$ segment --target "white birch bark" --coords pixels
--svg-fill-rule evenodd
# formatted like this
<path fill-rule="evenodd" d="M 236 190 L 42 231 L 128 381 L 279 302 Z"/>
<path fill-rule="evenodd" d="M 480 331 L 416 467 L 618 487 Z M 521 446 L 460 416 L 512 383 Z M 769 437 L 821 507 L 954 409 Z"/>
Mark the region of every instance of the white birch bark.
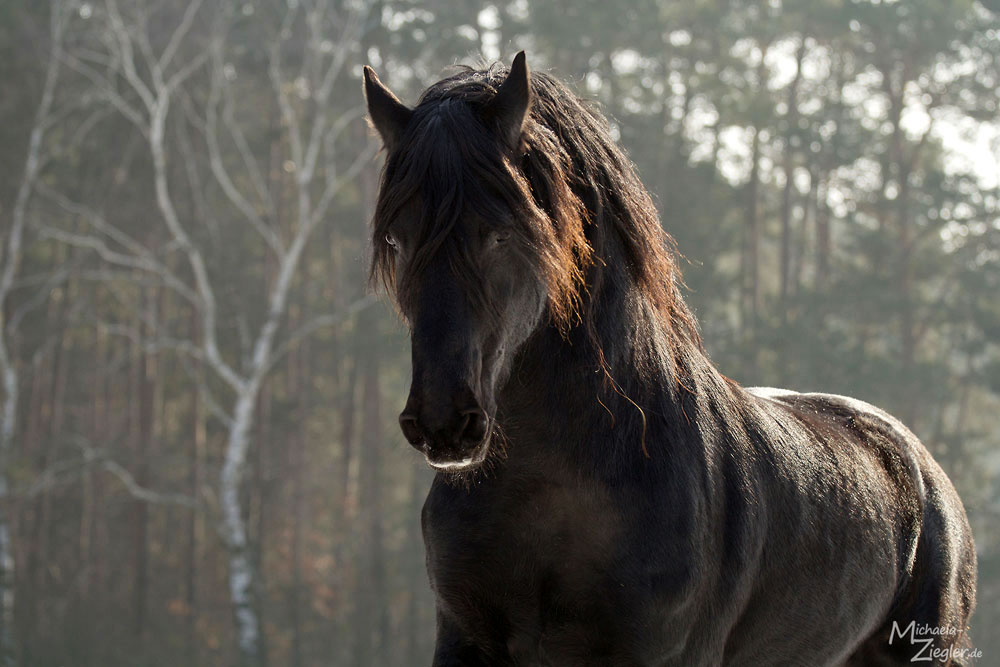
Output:
<path fill-rule="evenodd" d="M 256 665 L 263 661 L 263 636 L 255 598 L 260 585 L 249 540 L 246 512 L 241 497 L 261 387 L 277 359 L 305 335 L 336 323 L 374 302 L 372 298 L 360 298 L 341 312 L 325 314 L 306 322 L 298 330 L 279 336 L 304 252 L 315 230 L 326 220 L 328 210 L 341 186 L 352 181 L 375 154 L 375 145 L 346 162 L 334 153 L 338 138 L 349 122 L 360 122 L 361 105 L 335 115 L 327 102 L 351 52 L 357 47 L 366 9 L 360 3 L 349 9 L 334 9 L 334 2 L 314 2 L 307 10 L 289 2 L 282 25 L 268 51 L 270 82 L 293 166 L 294 216 L 290 234 L 269 225 L 275 210 L 260 167 L 231 110 L 234 98 L 227 88 L 225 20 L 219 21 L 210 45 L 179 65 L 190 30 L 214 5 L 191 0 L 162 54 L 155 54 L 142 22 L 123 15 L 115 0 L 105 0 L 109 57 L 96 68 L 85 54 L 66 56 L 65 63 L 92 83 L 108 104 L 136 126 L 146 141 L 152 165 L 157 211 L 192 276 L 188 284 L 156 258 L 155 254 L 84 206 L 53 193 L 52 200 L 67 210 L 74 210 L 90 223 L 89 233 L 50 230 L 50 237 L 92 250 L 110 264 L 147 271 L 194 306 L 201 321 L 199 340 L 176 338 L 164 331 L 156 346 L 198 358 L 230 389 L 231 399 L 211 402 L 227 431 L 226 446 L 218 480 L 219 532 L 228 550 L 228 580 L 241 664 Z M 171 108 L 180 104 L 186 83 L 205 66 L 210 67 L 210 88 L 203 123 L 210 170 L 221 191 L 249 229 L 261 238 L 276 259 L 276 273 L 266 294 L 267 314 L 257 329 L 250 331 L 250 354 L 240 363 L 229 362 L 218 341 L 219 305 L 205 252 L 187 229 L 196 222 L 182 219 L 171 186 L 167 163 L 187 157 L 169 138 Z M 287 72 L 281 54 L 294 41 L 292 26 L 305 17 L 307 61 L 298 72 Z M 109 74 L 126 82 L 138 104 L 128 103 L 109 76 L 108 62 L 114 63 Z M 241 161 L 236 166 L 222 158 L 222 141 L 234 143 Z M 305 85 L 313 99 L 309 105 L 292 97 L 293 91 Z M 129 252 L 110 250 L 108 239 Z"/>
<path fill-rule="evenodd" d="M 22 178 L 17 191 L 7 235 L 4 241 L 3 265 L 0 271 L 0 376 L 2 380 L 3 401 L 0 410 L 0 663 L 13 666 L 17 660 L 13 629 L 14 613 L 15 565 L 10 529 L 8 468 L 17 429 L 17 417 L 19 397 L 19 377 L 17 365 L 11 354 L 11 340 L 16 333 L 13 323 L 4 320 L 7 303 L 20 268 L 24 250 L 28 205 L 43 162 L 43 146 L 45 131 L 51 115 L 60 65 L 64 20 L 62 2 L 53 0 L 50 11 L 50 47 L 42 93 L 33 121 Z"/>

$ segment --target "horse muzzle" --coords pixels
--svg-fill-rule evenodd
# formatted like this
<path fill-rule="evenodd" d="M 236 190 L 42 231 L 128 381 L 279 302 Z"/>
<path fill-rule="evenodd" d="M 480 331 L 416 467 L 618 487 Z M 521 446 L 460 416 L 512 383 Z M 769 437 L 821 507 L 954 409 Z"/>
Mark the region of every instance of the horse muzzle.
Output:
<path fill-rule="evenodd" d="M 477 404 L 459 409 L 439 410 L 417 409 L 412 399 L 399 417 L 400 426 L 406 440 L 424 455 L 429 465 L 437 470 L 455 472 L 471 469 L 481 464 L 486 457 L 492 423 L 490 416 Z"/>

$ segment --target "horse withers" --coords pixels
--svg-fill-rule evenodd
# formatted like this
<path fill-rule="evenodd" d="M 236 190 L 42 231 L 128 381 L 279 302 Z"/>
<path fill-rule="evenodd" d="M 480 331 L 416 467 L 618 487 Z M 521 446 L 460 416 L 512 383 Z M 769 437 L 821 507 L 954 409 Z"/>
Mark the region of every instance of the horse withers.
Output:
<path fill-rule="evenodd" d="M 422 512 L 428 571 L 438 607 L 434 665 L 896 665 L 929 656 L 938 664 L 966 664 L 968 618 L 974 608 L 976 564 L 972 538 L 962 504 L 949 480 L 915 436 L 896 419 L 868 404 L 841 396 L 743 388 L 719 373 L 704 352 L 696 322 L 683 300 L 671 242 L 630 162 L 610 137 L 606 122 L 552 76 L 528 72 L 523 52 L 507 68 L 466 69 L 429 87 L 412 109 L 399 101 L 366 67 L 365 88 L 371 121 L 383 140 L 387 154 L 373 221 L 373 279 L 383 281 L 409 326 L 412 344 L 412 385 L 400 422 L 404 436 L 438 472 Z"/>

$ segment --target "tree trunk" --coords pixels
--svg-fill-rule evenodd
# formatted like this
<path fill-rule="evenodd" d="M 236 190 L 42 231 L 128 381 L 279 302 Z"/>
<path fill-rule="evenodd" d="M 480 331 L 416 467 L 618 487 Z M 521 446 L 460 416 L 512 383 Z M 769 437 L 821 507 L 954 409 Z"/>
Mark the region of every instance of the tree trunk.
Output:
<path fill-rule="evenodd" d="M 189 664 L 199 664 L 197 645 L 197 624 L 199 616 L 199 598 L 198 594 L 199 576 L 200 546 L 203 539 L 203 529 L 200 512 L 190 512 L 187 529 L 188 535 L 186 562 L 185 596 L 187 616 L 187 656 Z M 189 492 L 192 499 L 200 498 L 203 481 L 203 463 L 207 440 L 206 417 L 204 405 L 205 377 L 204 368 L 200 361 L 195 361 L 196 390 L 191 393 L 191 416 L 192 422 L 189 482 Z M 192 312 L 190 324 L 191 340 L 199 340 L 198 321 L 196 315 Z"/>
<path fill-rule="evenodd" d="M 59 300 L 53 300 L 54 322 L 60 337 L 53 354 L 47 397 L 43 397 L 45 421 L 39 441 L 40 449 L 40 469 L 47 469 L 53 462 L 55 435 L 61 433 L 66 406 L 65 399 L 68 375 L 68 360 L 73 354 L 73 338 L 66 336 L 69 306 L 75 295 L 67 291 Z M 51 579 L 51 569 L 46 565 L 51 557 L 49 549 L 54 530 L 51 520 L 53 500 L 51 492 L 45 490 L 36 504 L 34 533 L 32 537 L 35 548 L 32 553 L 33 561 L 30 566 L 31 584 L 34 597 L 32 608 L 32 632 L 34 638 L 47 638 L 51 635 L 50 618 L 50 609 L 46 604 L 46 595 Z M 72 253 L 67 253 L 66 262 L 71 261 Z"/>
<path fill-rule="evenodd" d="M 743 322 L 749 356 L 749 367 L 751 375 L 756 375 L 757 368 L 756 341 L 756 331 L 759 324 L 759 316 L 761 292 L 760 277 L 760 259 L 759 255 L 761 231 L 760 226 L 760 138 L 761 128 L 755 119 L 752 127 L 751 158 L 751 168 L 746 189 L 745 227 L 742 268 L 744 291 L 744 313 Z M 769 49 L 769 43 L 763 43 L 761 47 L 761 58 L 757 68 L 757 83 L 759 90 L 758 94 L 766 94 L 767 82 L 766 56 Z"/>
<path fill-rule="evenodd" d="M 378 354 L 372 343 L 365 352 L 363 376 L 363 427 L 359 454 L 360 458 L 361 524 L 357 532 L 360 536 L 359 562 L 353 624 L 356 639 L 353 664 L 359 666 L 387 664 L 383 650 L 388 637 L 388 623 L 385 587 L 385 575 L 382 530 L 381 440 L 382 428 Z M 370 321 L 367 326 L 360 330 L 372 330 Z"/>
<path fill-rule="evenodd" d="M 915 424 L 918 413 L 917 398 L 912 390 L 917 380 L 912 376 L 915 365 L 917 340 L 915 324 L 915 311 L 913 283 L 913 263 L 912 258 L 914 241 L 908 212 L 909 180 L 909 171 L 901 164 L 898 177 L 899 183 L 897 206 L 899 232 L 898 281 L 899 297 L 901 301 L 900 320 L 901 354 L 901 365 L 904 381 L 903 386 L 908 388 L 904 394 L 904 403 L 900 417 L 907 424 Z"/>
<path fill-rule="evenodd" d="M 274 482 L 272 478 L 271 443 L 272 432 L 271 425 L 273 401 L 269 387 L 260 387 L 256 404 L 253 434 L 251 438 L 255 444 L 252 459 L 252 474 L 249 479 L 249 488 L 245 490 L 251 560 L 254 572 L 258 575 L 253 585 L 253 600 L 261 632 L 261 665 L 267 665 L 268 657 L 264 644 L 267 622 L 265 598 L 266 591 L 260 580 L 260 573 L 266 571 L 267 565 L 265 546 L 269 541 L 270 531 L 270 515 L 272 508 L 272 495 Z"/>
<path fill-rule="evenodd" d="M 409 593 L 405 622 L 405 653 L 403 657 L 415 660 L 428 644 L 423 640 L 427 626 L 425 611 L 434 607 L 432 601 L 423 599 L 417 592 L 426 590 L 426 572 L 423 558 L 418 558 L 424 551 L 420 522 L 421 507 L 428 491 L 428 485 L 422 470 L 417 469 L 413 471 L 408 508 L 407 531 L 405 558 L 407 562 L 409 575 L 405 580 Z"/>
<path fill-rule="evenodd" d="M 137 483 L 144 488 L 149 487 L 148 458 L 153 431 L 155 397 L 156 357 L 145 351 L 141 343 L 136 351 L 138 355 L 138 427 L 133 444 L 134 476 Z M 149 506 L 144 500 L 136 499 L 132 507 L 134 570 L 133 591 L 133 629 L 135 636 L 141 640 L 145 632 L 149 576 Z M 138 318 L 143 339 L 155 337 L 147 324 L 156 306 L 149 290 L 144 290 L 143 299 L 147 313 L 145 318 Z"/>
<path fill-rule="evenodd" d="M 911 168 L 918 155 L 915 151 L 911 161 L 907 159 L 904 149 L 905 138 L 901 120 L 905 103 L 904 92 L 910 79 L 905 62 L 897 82 L 890 68 L 882 68 L 882 88 L 889 102 L 888 120 L 892 127 L 888 149 L 881 154 L 881 182 L 877 209 L 880 229 L 884 232 L 890 232 L 889 222 L 895 216 L 898 254 L 895 259 L 895 274 L 899 303 L 900 368 L 903 380 L 898 413 L 904 423 L 913 424 L 918 413 L 913 390 L 915 380 L 912 376 L 915 361 L 916 339 L 912 279 L 912 251 L 913 241 L 908 209 L 909 183 Z M 895 211 L 892 211 L 889 187 L 894 179 L 896 188 Z"/>
<path fill-rule="evenodd" d="M 827 287 L 831 263 L 832 243 L 831 218 L 829 203 L 829 189 L 840 161 L 840 147 L 844 116 L 843 91 L 846 81 L 846 65 L 843 57 L 834 53 L 831 63 L 834 95 L 831 101 L 834 126 L 831 138 L 822 160 L 816 187 L 816 267 L 814 287 L 821 290 Z"/>
<path fill-rule="evenodd" d="M 16 421 L 19 404 L 19 380 L 16 362 L 11 355 L 10 338 L 15 333 L 9 329 L 6 317 L 9 295 L 21 266 L 25 230 L 27 225 L 27 207 L 41 168 L 45 123 L 49 120 L 61 63 L 63 26 L 62 4 L 57 0 L 50 5 L 50 39 L 48 59 L 42 92 L 28 139 L 28 147 L 23 174 L 16 194 L 7 235 L 3 239 L 3 265 L 0 271 L 0 383 L 3 389 L 3 401 L 0 407 L 0 665 L 14 665 L 17 649 L 14 639 L 14 615 L 16 572 L 11 530 L 8 471 L 17 425 Z"/>
<path fill-rule="evenodd" d="M 746 213 L 742 259 L 743 297 L 743 335 L 748 362 L 747 367 L 751 378 L 756 378 L 757 368 L 756 339 L 759 320 L 760 296 L 759 253 L 760 242 L 759 193 L 760 129 L 754 126 L 751 153 L 751 169 L 748 183 L 746 187 Z"/>
<path fill-rule="evenodd" d="M 258 667 L 264 663 L 260 627 L 255 601 L 257 579 L 247 533 L 247 525 L 240 500 L 240 489 L 257 398 L 258 388 L 251 385 L 245 387 L 237 397 L 232 424 L 228 434 L 225 460 L 220 477 L 220 499 L 222 518 L 221 532 L 228 551 L 228 585 L 236 629 L 240 666 L 245 667 Z"/>
<path fill-rule="evenodd" d="M 300 600 L 303 584 L 302 568 L 303 552 L 303 529 L 307 522 L 303 476 L 305 464 L 307 393 L 302 381 L 308 367 L 305 361 L 308 354 L 301 348 L 290 355 L 288 367 L 290 378 L 289 395 L 298 398 L 298 408 L 295 415 L 297 425 L 291 439 L 292 493 L 292 542 L 291 549 L 292 583 L 289 603 L 292 638 L 291 667 L 300 667 L 304 664 L 302 651 L 303 637 Z"/>
<path fill-rule="evenodd" d="M 827 198 L 828 194 L 829 173 L 820 176 L 816 189 L 816 206 L 815 224 L 816 230 L 815 273 L 814 288 L 822 291 L 827 285 L 829 276 L 831 244 L 830 221 L 830 210 Z"/>
<path fill-rule="evenodd" d="M 348 600 L 349 577 L 348 570 L 350 566 L 352 525 L 357 507 L 356 492 L 358 485 L 356 480 L 358 467 L 356 461 L 358 447 L 355 446 L 355 433 L 357 381 L 357 357 L 353 354 L 342 358 L 343 366 L 350 366 L 339 374 L 345 379 L 340 395 L 340 433 L 339 482 L 336 490 L 332 526 L 333 543 L 332 550 L 333 561 L 335 565 L 332 585 L 341 600 Z M 349 645 L 350 634 L 345 620 L 348 610 L 346 604 L 334 610 L 336 620 L 335 626 L 328 636 L 327 651 L 330 656 L 335 655 Z"/>
<path fill-rule="evenodd" d="M 791 241 L 792 227 L 791 222 L 792 194 L 794 187 L 794 148 L 792 144 L 798 136 L 798 111 L 797 104 L 798 90 L 802 72 L 802 61 L 804 57 L 806 42 L 805 38 L 800 38 L 800 44 L 796 54 L 796 71 L 793 79 L 788 88 L 787 109 L 785 116 L 786 128 L 783 167 L 785 181 L 782 193 L 781 210 L 780 277 L 781 318 L 785 320 L 787 313 L 787 301 L 790 291 L 790 282 L 792 278 L 791 261 Z"/>

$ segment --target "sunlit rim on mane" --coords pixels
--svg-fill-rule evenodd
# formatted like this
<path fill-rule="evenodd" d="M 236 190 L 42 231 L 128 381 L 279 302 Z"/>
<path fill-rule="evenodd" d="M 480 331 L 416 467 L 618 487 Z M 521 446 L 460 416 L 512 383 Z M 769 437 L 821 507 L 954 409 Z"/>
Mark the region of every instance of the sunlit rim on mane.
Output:
<path fill-rule="evenodd" d="M 516 217 L 515 231 L 536 250 L 535 265 L 549 287 L 549 313 L 554 324 L 564 331 L 581 323 L 591 328 L 588 303 L 599 301 L 607 270 L 604 260 L 609 243 L 620 244 L 629 273 L 670 329 L 674 347 L 686 343 L 702 348 L 696 322 L 680 296 L 681 279 L 672 239 L 663 231 L 653 202 L 636 175 L 634 167 L 610 137 L 606 123 L 563 84 L 545 73 L 535 72 L 531 78 L 532 101 L 519 149 L 513 152 L 502 146 L 479 117 L 509 73 L 506 67 L 497 64 L 485 69 L 461 68 L 459 72 L 435 84 L 424 93 L 407 128 L 387 157 L 374 217 L 372 281 L 382 282 L 391 294 L 396 284 L 394 254 L 385 239 L 390 226 L 407 206 L 419 201 L 420 253 L 407 267 L 407 272 L 418 273 L 429 258 L 440 249 L 462 215 L 468 210 L 482 211 L 483 202 L 502 200 Z M 476 296 L 475 280 L 469 280 L 469 293 Z"/>

